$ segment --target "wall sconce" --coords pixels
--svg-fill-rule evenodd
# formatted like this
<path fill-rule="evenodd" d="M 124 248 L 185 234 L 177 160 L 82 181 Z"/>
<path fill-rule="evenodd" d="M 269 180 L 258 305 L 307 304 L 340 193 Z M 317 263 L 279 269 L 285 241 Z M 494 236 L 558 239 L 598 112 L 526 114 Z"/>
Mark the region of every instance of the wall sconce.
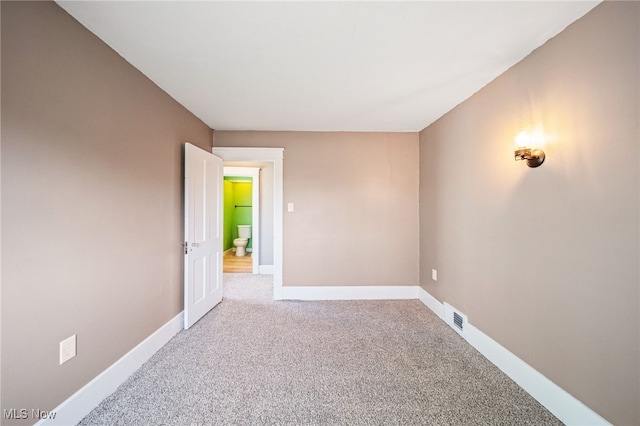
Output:
<path fill-rule="evenodd" d="M 545 161 L 545 154 L 543 150 L 535 147 L 543 145 L 544 141 L 544 135 L 541 131 L 530 132 L 522 131 L 516 136 L 515 141 L 517 148 L 514 153 L 515 160 L 526 160 L 526 163 L 529 167 L 534 168 L 539 166 Z"/>

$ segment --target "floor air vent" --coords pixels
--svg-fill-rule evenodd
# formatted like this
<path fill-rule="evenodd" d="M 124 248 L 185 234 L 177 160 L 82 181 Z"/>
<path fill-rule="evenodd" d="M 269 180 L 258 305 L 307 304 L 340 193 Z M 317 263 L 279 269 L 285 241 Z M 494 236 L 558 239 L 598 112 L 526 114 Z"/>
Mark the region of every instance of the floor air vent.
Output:
<path fill-rule="evenodd" d="M 461 331 L 463 331 L 463 317 L 459 314 L 457 312 L 453 312 L 453 322 L 456 327 Z"/>
<path fill-rule="evenodd" d="M 448 324 L 457 332 L 462 335 L 464 334 L 467 321 L 467 317 L 452 306 L 445 302 L 444 304 L 445 312 L 445 319 Z"/>

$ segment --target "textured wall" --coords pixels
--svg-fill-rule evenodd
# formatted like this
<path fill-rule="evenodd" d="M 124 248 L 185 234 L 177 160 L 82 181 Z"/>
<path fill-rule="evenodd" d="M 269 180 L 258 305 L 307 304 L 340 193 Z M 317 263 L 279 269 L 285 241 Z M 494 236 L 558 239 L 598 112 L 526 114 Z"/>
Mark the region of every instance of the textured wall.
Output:
<path fill-rule="evenodd" d="M 420 133 L 421 284 L 429 293 L 466 313 L 470 322 L 614 424 L 640 424 L 639 291 L 639 193 L 640 3 L 631 2 L 605 2 L 449 113 Z M 545 148 L 547 159 L 540 168 L 531 169 L 513 159 L 513 138 L 520 130 L 540 126 L 550 138 Z M 438 269 L 438 282 L 431 281 L 431 268 Z"/>
<path fill-rule="evenodd" d="M 210 151 L 212 131 L 52 2 L 2 2 L 2 266 L 2 409 L 17 408 L 51 410 L 182 310 L 183 142 L 188 141 Z M 76 333 L 78 356 L 60 366 L 58 360 L 58 342 Z"/>
<path fill-rule="evenodd" d="M 418 284 L 418 135 L 414 133 L 252 132 L 216 131 L 216 146 L 285 147 L 283 169 L 284 202 L 283 259 L 283 285 L 288 286 L 404 285 Z M 288 213 L 285 205 L 290 202 L 294 203 L 296 211 Z"/>

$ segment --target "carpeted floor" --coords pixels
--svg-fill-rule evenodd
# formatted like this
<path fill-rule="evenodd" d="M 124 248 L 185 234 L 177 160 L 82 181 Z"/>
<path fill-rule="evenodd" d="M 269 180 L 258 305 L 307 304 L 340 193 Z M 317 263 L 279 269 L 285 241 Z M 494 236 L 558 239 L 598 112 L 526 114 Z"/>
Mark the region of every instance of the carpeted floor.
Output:
<path fill-rule="evenodd" d="M 81 425 L 178 425 L 325 424 L 406 425 L 417 424 L 440 425 L 534 425 L 561 424 L 558 420 L 468 344 L 419 301 L 272 301 L 272 277 L 247 274 L 224 274 L 224 301 L 186 332 L 182 331 L 84 419 Z"/>

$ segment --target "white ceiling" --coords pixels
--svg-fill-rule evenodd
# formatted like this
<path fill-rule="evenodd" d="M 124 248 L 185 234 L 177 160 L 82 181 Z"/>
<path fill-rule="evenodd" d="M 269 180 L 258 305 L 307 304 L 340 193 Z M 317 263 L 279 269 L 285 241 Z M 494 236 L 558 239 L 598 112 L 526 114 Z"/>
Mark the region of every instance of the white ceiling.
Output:
<path fill-rule="evenodd" d="M 222 130 L 391 131 L 419 131 L 450 110 L 597 5 L 599 1 L 510 2 L 458 1 L 394 2 L 168 2 L 58 1 L 62 7 L 169 94 L 212 128 Z"/>

